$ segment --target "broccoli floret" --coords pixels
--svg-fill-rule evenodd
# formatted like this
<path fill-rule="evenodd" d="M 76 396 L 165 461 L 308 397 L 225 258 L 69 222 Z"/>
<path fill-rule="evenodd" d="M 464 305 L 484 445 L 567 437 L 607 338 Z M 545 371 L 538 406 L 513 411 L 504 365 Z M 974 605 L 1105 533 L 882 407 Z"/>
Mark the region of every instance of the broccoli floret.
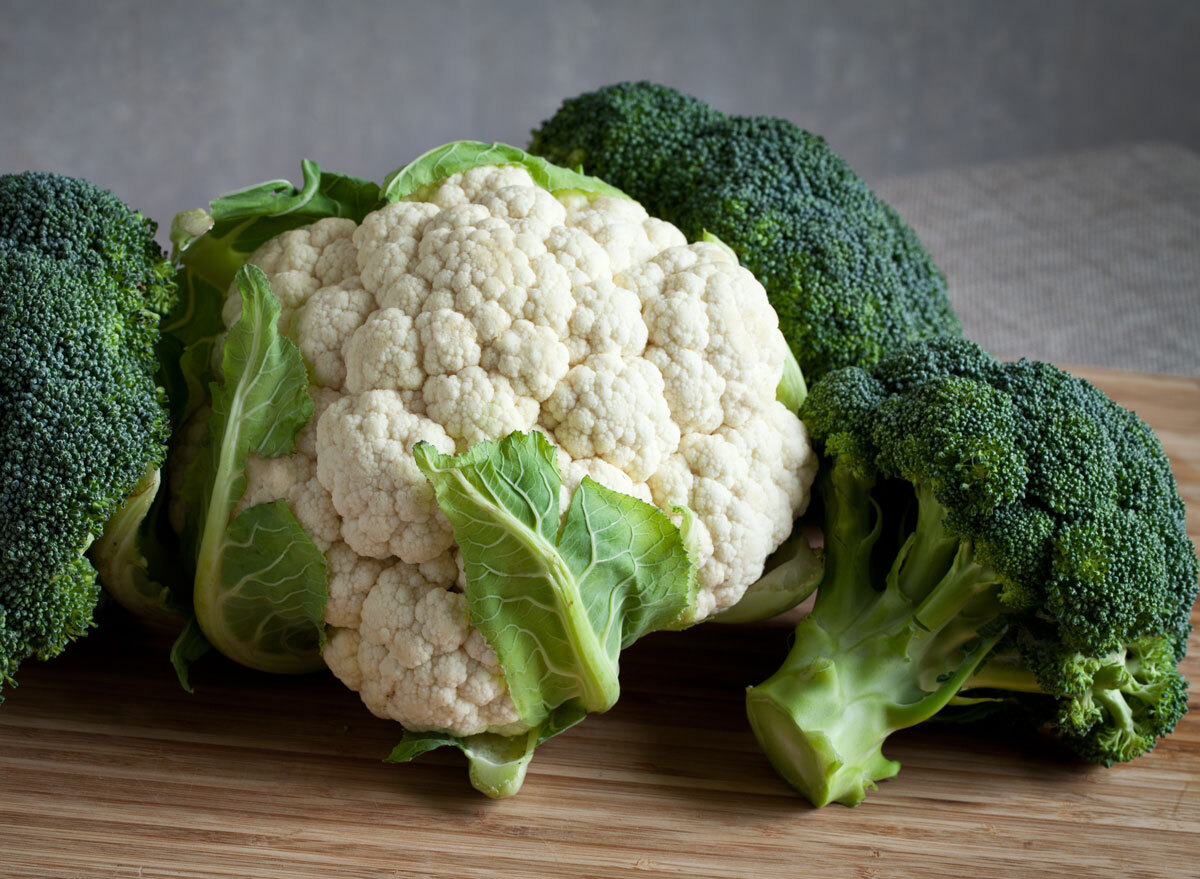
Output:
<path fill-rule="evenodd" d="M 1088 383 L 1046 363 L 996 361 L 971 342 L 943 337 L 898 347 L 868 371 L 854 366 L 830 373 L 814 385 L 800 412 L 823 459 L 821 490 L 824 508 L 826 569 L 813 610 L 796 628 L 794 647 L 779 672 L 748 692 L 748 712 L 757 736 L 780 773 L 818 806 L 833 801 L 854 805 L 874 783 L 899 771 L 880 749 L 891 732 L 926 721 L 947 705 L 992 700 L 1049 721 L 1082 758 L 1105 764 L 1134 759 L 1170 732 L 1186 710 L 1186 684 L 1177 670 L 1189 630 L 1188 615 L 1197 593 L 1197 558 L 1185 531 L 1183 508 L 1162 446 L 1143 422 Z"/>
<path fill-rule="evenodd" d="M 899 343 L 942 335 L 961 336 L 961 327 L 949 303 L 944 278 L 913 232 L 893 209 L 880 200 L 823 139 L 779 118 L 726 116 L 699 100 L 659 84 L 621 83 L 570 99 L 531 136 L 530 152 L 601 177 L 643 203 L 651 215 L 673 222 L 693 241 L 712 233 L 732 248 L 743 263 L 762 282 L 805 377 L 811 382 L 835 367 L 876 364 L 885 351 Z"/>
<path fill-rule="evenodd" d="M 173 300 L 172 269 L 154 240 L 155 225 L 127 207 L 116 196 L 85 181 L 42 172 L 0 176 L 0 446 L 0 684 L 11 683 L 19 662 L 31 656 L 50 658 L 87 630 L 100 592 L 95 570 L 84 553 L 147 473 L 162 464 L 168 432 L 164 396 L 155 379 L 158 364 L 154 350 L 159 319 Z"/>

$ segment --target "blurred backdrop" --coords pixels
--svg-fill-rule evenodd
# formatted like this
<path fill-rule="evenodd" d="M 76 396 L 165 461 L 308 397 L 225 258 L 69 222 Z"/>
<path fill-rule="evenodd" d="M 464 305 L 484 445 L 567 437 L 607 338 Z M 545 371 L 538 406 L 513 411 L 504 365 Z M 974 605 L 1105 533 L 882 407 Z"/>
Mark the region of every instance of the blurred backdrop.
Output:
<path fill-rule="evenodd" d="M 1188 0 L 915 0 L 818 2 L 671 0 L 600 2 L 553 0 L 386 2 L 382 0 L 256 0 L 237 2 L 0 0 L 0 171 L 47 169 L 89 177 L 167 226 L 176 210 L 202 206 L 222 191 L 270 178 L 299 179 L 299 159 L 310 156 L 328 168 L 376 179 L 437 143 L 466 138 L 526 143 L 529 132 L 567 96 L 622 79 L 650 78 L 695 94 L 728 112 L 780 115 L 823 135 L 929 239 L 958 249 L 950 257 L 976 268 L 980 262 L 954 231 L 975 207 L 962 198 L 991 198 L 971 188 L 971 168 L 1143 144 L 1173 144 L 1183 169 L 1161 186 L 1186 215 L 1178 233 L 1200 245 L 1200 1 Z M 1200 324 L 1197 257 L 1170 270 L 1183 287 L 1177 347 L 1158 360 L 1112 360 L 1111 365 L 1200 373 Z M 995 295 L 951 274 L 952 291 L 985 340 L 1004 355 L 1014 342 L 973 314 Z M 1106 361 L 1060 344 L 1028 353 L 1080 362 Z"/>

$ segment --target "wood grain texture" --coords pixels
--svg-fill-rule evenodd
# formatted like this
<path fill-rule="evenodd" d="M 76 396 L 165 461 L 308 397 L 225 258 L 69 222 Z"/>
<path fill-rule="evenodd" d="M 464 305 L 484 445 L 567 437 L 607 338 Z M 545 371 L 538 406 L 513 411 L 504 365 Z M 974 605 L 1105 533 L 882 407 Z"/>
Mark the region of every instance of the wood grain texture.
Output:
<path fill-rule="evenodd" d="M 1108 770 L 1072 761 L 1052 739 L 932 725 L 893 736 L 887 751 L 904 769 L 856 808 L 811 809 L 776 777 L 759 752 L 743 718 L 742 688 L 771 673 L 785 655 L 788 616 L 768 623 L 737 627 L 702 626 L 685 633 L 653 635 L 623 655 L 621 703 L 540 747 L 521 795 L 492 802 L 472 791 L 458 753 L 438 752 L 401 767 L 380 762 L 400 735 L 397 726 L 371 717 L 353 694 L 329 677 L 279 678 L 245 672 L 211 659 L 196 669 L 196 695 L 181 692 L 165 659 L 165 640 L 114 617 L 53 663 L 27 665 L 0 712 L 0 877 L 204 877 L 321 877 L 325 879 L 674 876 L 683 877 L 960 877 L 969 876 L 1182 877 L 1200 874 L 1200 712 L 1195 711 L 1149 756 Z M 1200 534 L 1200 380 L 1079 370 L 1158 429 L 1189 505 L 1189 532 Z M 1194 636 L 1184 674 L 1200 682 L 1200 640 Z"/>

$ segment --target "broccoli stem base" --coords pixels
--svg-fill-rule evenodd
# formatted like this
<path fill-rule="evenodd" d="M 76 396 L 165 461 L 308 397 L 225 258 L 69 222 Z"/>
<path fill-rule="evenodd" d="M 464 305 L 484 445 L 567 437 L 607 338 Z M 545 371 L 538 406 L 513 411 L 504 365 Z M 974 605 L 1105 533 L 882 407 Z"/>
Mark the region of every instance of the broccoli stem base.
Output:
<path fill-rule="evenodd" d="M 945 532 L 942 508 L 928 491 L 917 492 L 920 509 L 915 530 L 902 542 L 882 583 L 872 579 L 871 553 L 882 533 L 878 512 L 868 496 L 873 483 L 836 466 L 821 484 L 826 510 L 828 563 L 813 612 L 798 624 L 792 649 L 780 669 L 760 685 L 747 690 L 747 710 L 751 727 L 775 769 L 817 807 L 833 802 L 855 806 L 877 782 L 897 775 L 900 764 L 883 756 L 882 746 L 891 733 L 924 722 L 946 706 L 978 669 L 1003 634 L 1003 625 L 992 625 L 1001 611 L 996 597 L 999 587 L 995 573 L 975 559 L 973 547 Z"/>
<path fill-rule="evenodd" d="M 883 757 L 882 744 L 891 730 L 878 686 L 887 686 L 885 681 L 863 687 L 861 664 L 830 658 L 839 654 L 836 643 L 810 616 L 797 627 L 796 644 L 781 669 L 760 685 L 747 690 L 747 711 L 751 727 L 761 747 L 782 777 L 818 807 L 835 801 L 850 806 L 856 805 L 877 782 L 897 775 L 901 764 Z"/>
<path fill-rule="evenodd" d="M 984 660 L 1000 636 L 977 639 L 968 652 L 961 650 L 962 632 L 941 639 L 923 630 L 913 617 L 900 615 L 895 626 L 860 640 L 852 633 L 832 636 L 813 615 L 797 625 L 795 645 L 780 669 L 765 682 L 747 691 L 747 714 L 756 738 L 776 770 L 817 807 L 836 802 L 849 806 L 857 805 L 878 782 L 896 776 L 901 764 L 882 755 L 883 744 L 893 732 L 924 722 L 945 707 Z M 898 597 L 883 593 L 880 604 L 899 603 Z"/>

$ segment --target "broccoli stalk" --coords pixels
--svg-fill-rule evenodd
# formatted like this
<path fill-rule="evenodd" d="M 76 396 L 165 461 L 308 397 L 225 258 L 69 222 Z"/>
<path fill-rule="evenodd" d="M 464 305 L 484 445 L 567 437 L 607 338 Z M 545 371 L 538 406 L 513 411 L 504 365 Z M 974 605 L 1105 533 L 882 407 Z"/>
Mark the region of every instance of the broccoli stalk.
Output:
<path fill-rule="evenodd" d="M 857 478 L 848 467 L 836 467 L 821 483 L 828 524 L 837 537 L 826 546 L 826 572 L 813 610 L 796 628 L 794 646 L 779 671 L 747 694 L 748 713 L 756 736 L 779 772 L 818 806 L 834 801 L 856 805 L 874 782 L 895 776 L 900 766 L 882 755 L 882 744 L 892 732 L 924 722 L 940 711 L 975 673 L 1003 632 L 979 634 L 1003 609 L 997 598 L 1001 586 L 995 572 L 977 558 L 972 546 L 945 532 L 942 507 L 927 489 L 921 492 L 916 528 L 900 548 L 878 586 L 871 570 L 872 551 L 880 540 L 882 523 L 869 498 L 874 480 Z"/>
<path fill-rule="evenodd" d="M 177 628 L 181 618 L 174 608 L 169 588 L 161 572 L 170 568 L 175 561 L 166 557 L 170 553 L 159 540 L 155 532 L 161 524 L 160 511 L 166 496 L 160 490 L 162 483 L 161 468 L 152 468 L 147 471 L 122 508 L 107 520 L 102 534 L 92 546 L 90 554 L 100 580 L 108 594 L 129 611 L 142 619 L 172 628 Z"/>
<path fill-rule="evenodd" d="M 869 372 L 855 367 L 831 372 L 814 385 L 801 412 L 825 458 L 820 484 L 824 510 L 826 567 L 813 610 L 796 628 L 794 645 L 779 671 L 747 693 L 747 709 L 754 732 L 777 770 L 816 805 L 860 803 L 867 789 L 900 770 L 881 750 L 890 733 L 927 721 L 949 704 L 994 703 L 1051 724 L 1083 758 L 1105 764 L 1133 759 L 1154 747 L 1186 711 L 1186 683 L 1176 669 L 1186 641 L 1189 611 L 1196 594 L 1197 561 L 1183 524 L 1183 509 L 1162 448 L 1144 423 L 1086 383 L 1044 363 L 998 363 L 970 342 L 932 339 L 895 350 Z"/>

